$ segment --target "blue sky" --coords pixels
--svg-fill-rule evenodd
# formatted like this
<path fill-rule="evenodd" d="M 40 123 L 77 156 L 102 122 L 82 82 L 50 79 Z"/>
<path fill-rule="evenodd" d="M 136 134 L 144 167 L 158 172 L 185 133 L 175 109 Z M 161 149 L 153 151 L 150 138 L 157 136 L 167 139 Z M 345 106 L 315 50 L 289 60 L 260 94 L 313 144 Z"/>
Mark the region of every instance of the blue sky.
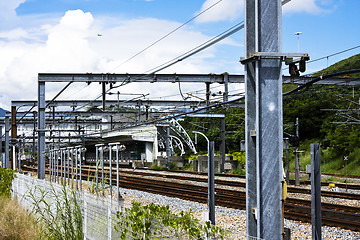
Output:
<path fill-rule="evenodd" d="M 0 90 L 0 106 L 8 108 L 11 100 L 28 100 L 37 98 L 37 72 L 91 72 L 142 73 L 188 51 L 243 20 L 244 13 L 242 0 L 222 0 L 208 11 L 137 57 L 123 64 L 127 59 L 219 0 L 86 0 L 0 0 L 0 82 L 2 86 Z M 358 24 L 360 20 L 360 0 L 293 0 L 283 8 L 283 52 L 297 52 L 298 42 L 295 32 L 303 32 L 299 39 L 300 52 L 308 52 L 312 60 L 353 47 L 360 45 L 360 36 Z M 229 38 L 199 54 L 164 71 L 172 73 L 243 73 L 243 67 L 238 61 L 244 54 L 244 35 L 242 30 Z M 151 93 L 149 98 L 178 94 L 178 89 L 166 84 L 160 87 L 146 87 L 135 84 L 120 90 L 127 92 Z M 96 97 L 100 90 L 94 86 L 87 87 L 76 85 L 60 97 L 67 99 Z M 308 71 L 313 72 L 360 52 L 360 48 L 320 61 L 308 65 Z M 47 87 L 47 98 L 53 96 L 62 87 L 56 84 Z M 203 88 L 203 86 L 183 85 L 183 92 Z M 232 92 L 241 91 L 241 86 L 232 86 Z"/>

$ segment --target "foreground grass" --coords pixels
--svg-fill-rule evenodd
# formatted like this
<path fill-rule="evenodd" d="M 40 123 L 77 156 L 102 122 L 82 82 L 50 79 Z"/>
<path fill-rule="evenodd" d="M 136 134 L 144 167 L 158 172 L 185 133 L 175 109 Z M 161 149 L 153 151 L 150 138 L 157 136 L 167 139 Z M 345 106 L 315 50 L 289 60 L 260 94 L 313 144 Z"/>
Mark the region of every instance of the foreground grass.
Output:
<path fill-rule="evenodd" d="M 19 240 L 48 239 L 41 233 L 41 229 L 36 220 L 30 213 L 24 209 L 18 204 L 17 200 L 13 200 L 5 197 L 0 197 L 0 239 L 8 240 Z"/>

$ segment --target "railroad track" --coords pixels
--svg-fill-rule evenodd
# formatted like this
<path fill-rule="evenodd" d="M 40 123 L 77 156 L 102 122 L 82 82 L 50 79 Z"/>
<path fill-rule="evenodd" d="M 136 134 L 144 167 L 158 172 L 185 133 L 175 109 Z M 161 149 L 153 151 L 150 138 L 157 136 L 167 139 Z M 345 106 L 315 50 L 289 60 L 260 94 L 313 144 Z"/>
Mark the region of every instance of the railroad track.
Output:
<path fill-rule="evenodd" d="M 171 170 L 155 169 L 151 169 L 151 171 L 167 172 L 172 173 L 184 173 L 201 176 L 207 176 L 207 173 L 195 172 L 179 170 Z M 354 190 L 360 190 L 360 184 L 342 183 L 336 182 L 336 186 L 339 188 L 349 189 Z M 237 179 L 235 178 L 245 179 L 245 175 L 240 175 L 221 173 L 215 173 L 215 176 L 222 177 L 232 178 Z M 346 178 L 344 177 L 351 178 L 359 178 L 360 180 L 360 176 L 352 176 L 354 175 L 348 176 L 344 175 L 332 174 L 324 174 L 326 175 L 333 176 L 341 178 Z M 307 180 L 301 180 L 299 185 L 311 185 L 311 181 Z M 328 186 L 330 182 L 321 182 L 321 186 Z M 295 185 L 295 180 L 290 180 L 290 185 Z M 148 170 L 150 169 L 144 168 L 138 168 L 141 170 Z M 94 164 L 90 164 L 87 166 L 91 166 L 95 167 L 95 163 Z"/>
<path fill-rule="evenodd" d="M 200 182 L 207 183 L 207 175 L 202 178 L 198 177 L 199 173 L 193 174 L 189 172 L 185 172 L 188 174 L 195 175 L 196 176 L 187 176 L 181 175 L 167 174 L 167 170 L 164 175 L 164 173 L 157 173 L 141 171 L 119 171 L 119 174 L 127 174 L 141 176 L 160 177 L 168 179 L 180 180 L 184 180 L 196 182 Z M 355 200 L 360 200 L 360 194 L 357 194 L 345 192 L 339 192 L 322 190 L 321 193 L 322 196 L 335 198 Z M 218 185 L 230 186 L 235 187 L 246 188 L 246 183 L 234 180 L 227 180 L 215 179 L 215 184 Z M 288 193 L 292 193 L 311 194 L 311 189 L 307 189 L 299 187 L 295 187 L 287 186 Z M 85 166 L 87 167 L 82 167 L 88 169 L 95 170 L 96 166 Z M 104 166 L 104 170 L 107 175 L 109 175 L 109 168 Z M 360 185 L 354 185 L 353 183 L 352 187 L 355 188 L 355 186 L 360 187 Z M 224 176 L 222 175 L 216 175 L 219 176 Z M 202 174 L 199 176 L 203 176 Z"/>
<path fill-rule="evenodd" d="M 173 181 L 168 181 L 170 175 L 159 174 L 155 174 L 156 179 L 148 177 L 155 175 L 150 173 L 142 174 L 136 171 L 137 176 L 131 175 L 136 172 L 127 171 L 123 171 L 119 175 L 120 183 L 120 187 L 159 194 L 171 197 L 175 197 L 187 200 L 203 203 L 207 203 L 207 186 L 200 186 L 188 183 L 181 183 Z M 355 231 L 360 231 L 360 208 L 333 204 L 322 203 L 322 223 L 326 225 L 338 227 Z M 293 220 L 297 220 L 305 222 L 311 222 L 311 201 L 291 198 L 287 198 L 284 204 L 284 210 L 285 218 Z M 215 201 L 216 205 L 230 208 L 241 209 L 246 209 L 245 200 L 245 191 L 225 189 L 217 187 L 215 190 L 216 194 Z M 95 178 L 95 170 L 91 167 L 82 167 L 82 179 L 86 180 Z M 219 185 L 225 185 L 230 182 L 235 185 L 244 183 L 229 181 L 219 180 L 214 184 Z M 109 170 L 104 167 L 104 175 L 109 177 Z M 36 169 L 27 167 L 26 170 L 31 171 L 36 171 Z M 181 176 L 173 179 L 190 180 L 182 178 L 185 176 Z M 116 183 L 116 176 L 112 175 L 113 183 Z M 101 179 L 101 170 L 98 173 Z M 336 192 L 325 191 L 325 192 L 336 193 Z M 165 177 L 167 181 L 163 181 Z M 203 179 L 199 181 L 205 181 Z M 99 182 L 101 186 L 101 180 Z"/>

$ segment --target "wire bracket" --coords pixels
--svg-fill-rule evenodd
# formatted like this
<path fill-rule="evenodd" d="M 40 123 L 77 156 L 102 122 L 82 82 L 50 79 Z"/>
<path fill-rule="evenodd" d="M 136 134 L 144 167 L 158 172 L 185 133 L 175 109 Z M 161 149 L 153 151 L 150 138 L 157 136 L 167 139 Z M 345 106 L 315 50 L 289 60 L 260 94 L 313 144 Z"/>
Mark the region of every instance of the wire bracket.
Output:
<path fill-rule="evenodd" d="M 306 63 L 310 58 L 308 54 L 309 53 L 289 53 L 269 52 L 255 52 L 249 55 L 251 56 L 247 58 L 241 58 L 240 61 L 243 65 L 247 65 L 250 63 L 263 59 L 280 58 L 281 61 L 285 62 L 286 65 L 289 65 L 289 74 L 293 77 L 298 77 L 300 76 L 300 72 L 305 72 L 306 70 Z"/>

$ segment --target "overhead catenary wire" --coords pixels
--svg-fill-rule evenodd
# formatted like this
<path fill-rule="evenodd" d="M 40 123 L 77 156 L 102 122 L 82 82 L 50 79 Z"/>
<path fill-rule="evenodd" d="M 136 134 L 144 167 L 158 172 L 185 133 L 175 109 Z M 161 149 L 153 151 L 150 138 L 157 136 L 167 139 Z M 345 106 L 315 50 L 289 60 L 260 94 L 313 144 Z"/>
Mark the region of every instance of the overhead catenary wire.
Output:
<path fill-rule="evenodd" d="M 310 63 L 325 59 L 347 52 L 355 49 L 360 48 L 360 45 L 357 46 L 343 50 L 329 55 L 319 58 L 309 61 L 306 63 Z"/>
<path fill-rule="evenodd" d="M 323 57 L 318 58 L 313 60 L 307 61 L 307 64 L 319 61 L 325 59 L 329 59 L 327 58 L 331 57 L 347 52 L 355 49 L 360 48 L 360 45 L 359 45 L 352 47 L 338 52 L 332 53 L 334 54 L 327 55 Z M 281 69 L 284 70 L 288 69 L 288 67 L 287 67 L 285 68 Z"/>
<path fill-rule="evenodd" d="M 236 24 L 220 34 L 211 39 L 196 47 L 177 57 L 145 72 L 144 73 L 139 75 L 139 78 L 151 75 L 170 67 L 204 50 L 222 40 L 230 36 L 235 33 L 244 28 L 244 21 L 241 22 Z M 292 0 L 283 0 L 282 2 L 282 6 L 286 4 Z M 125 79 L 118 87 L 125 85 L 128 83 Z M 95 100 L 101 97 L 101 93 Z M 106 94 L 110 89 L 105 92 Z"/>
<path fill-rule="evenodd" d="M 153 120 L 135 124 L 130 126 L 115 128 L 111 130 L 101 131 L 94 133 L 85 134 L 82 136 L 90 136 L 95 135 L 100 133 L 101 134 L 107 133 L 116 130 L 122 130 L 136 127 L 146 125 L 152 124 L 163 121 L 169 120 L 174 118 L 178 118 L 205 110 L 218 107 L 243 100 L 246 96 L 244 96 L 224 102 L 216 103 L 203 107 L 184 113 L 175 114 L 170 116 L 169 115 L 165 117 Z M 346 74 L 356 73 L 360 72 L 360 69 L 354 69 L 352 70 L 344 71 L 330 74 L 318 77 L 307 83 L 283 94 L 283 96 L 286 96 L 297 92 L 302 89 L 312 85 L 312 84 L 330 77 L 338 76 Z"/>
<path fill-rule="evenodd" d="M 202 11 L 190 19 L 163 36 L 154 42 L 143 49 L 126 60 L 112 70 L 113 71 L 126 63 L 130 61 L 153 46 L 155 45 L 167 37 L 175 32 L 189 23 L 200 16 L 201 15 L 209 10 L 224 0 L 219 0 Z"/>
<path fill-rule="evenodd" d="M 244 21 L 243 21 L 239 23 L 238 23 L 230 28 L 205 42 L 181 55 L 172 59 L 145 72 L 149 74 L 149 75 L 154 74 L 172 66 L 204 50 L 222 40 L 230 36 L 235 33 L 244 28 Z"/>

